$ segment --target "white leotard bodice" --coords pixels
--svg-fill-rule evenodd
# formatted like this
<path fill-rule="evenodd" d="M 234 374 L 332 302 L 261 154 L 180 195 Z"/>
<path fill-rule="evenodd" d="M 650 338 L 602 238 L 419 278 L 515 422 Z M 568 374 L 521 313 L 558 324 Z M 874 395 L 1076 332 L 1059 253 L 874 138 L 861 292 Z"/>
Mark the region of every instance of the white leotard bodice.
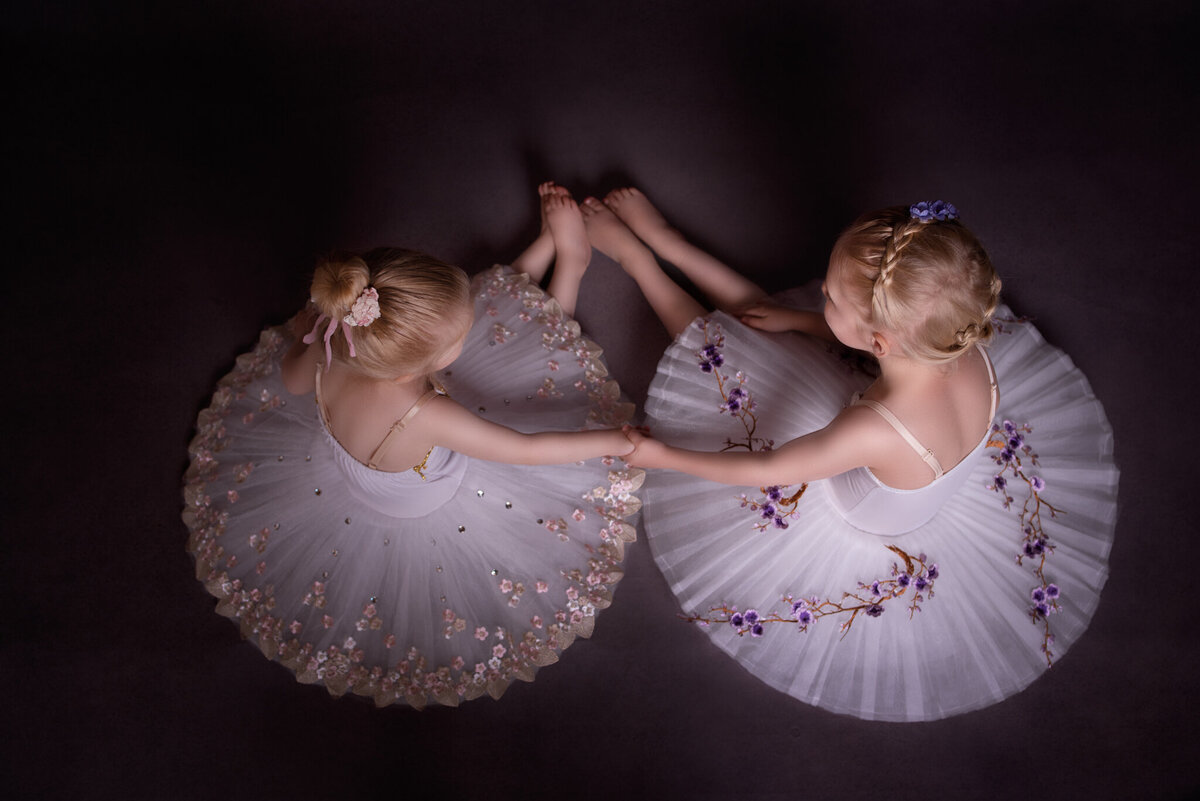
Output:
<path fill-rule="evenodd" d="M 900 490 L 884 484 L 866 467 L 860 467 L 832 477 L 825 484 L 832 506 L 853 526 L 869 533 L 888 536 L 907 533 L 929 521 L 947 501 L 961 489 L 971 473 L 977 457 L 986 446 L 996 412 L 998 393 L 994 369 L 984 350 L 980 349 L 988 368 L 991 385 L 991 407 L 987 426 L 979 442 L 971 452 L 949 471 L 943 473 L 940 465 L 929 449 L 923 447 L 899 420 L 880 404 L 853 398 L 852 403 L 867 405 L 879 412 L 926 462 L 934 472 L 935 478 L 929 485 L 913 490 Z"/>
<path fill-rule="evenodd" d="M 469 462 L 468 456 L 435 445 L 420 465 L 402 472 L 383 472 L 359 461 L 348 452 L 332 433 L 320 392 L 320 373 L 318 369 L 316 393 L 323 433 L 333 451 L 335 462 L 345 478 L 347 486 L 354 497 L 370 508 L 388 516 L 400 518 L 418 518 L 436 510 L 452 498 L 460 484 Z M 372 462 L 381 457 L 392 436 L 406 424 L 433 393 L 423 396 L 406 414 L 395 423 L 372 456 Z"/>

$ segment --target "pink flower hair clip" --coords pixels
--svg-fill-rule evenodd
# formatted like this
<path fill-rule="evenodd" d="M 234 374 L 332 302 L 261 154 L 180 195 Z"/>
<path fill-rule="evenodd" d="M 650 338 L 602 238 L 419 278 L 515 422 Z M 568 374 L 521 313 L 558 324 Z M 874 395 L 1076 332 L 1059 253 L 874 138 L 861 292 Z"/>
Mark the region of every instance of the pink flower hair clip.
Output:
<path fill-rule="evenodd" d="M 368 326 L 381 316 L 377 290 L 369 285 L 355 301 L 350 310 L 340 322 L 342 330 L 347 341 L 350 358 L 357 357 L 350 328 Z M 326 355 L 326 367 L 331 366 L 332 354 L 330 340 L 339 325 L 339 321 L 322 313 L 317 319 L 312 330 L 301 339 L 306 344 L 311 344 L 316 341 L 317 333 L 322 322 L 329 320 L 323 336 Z"/>
<path fill-rule="evenodd" d="M 353 327 L 367 327 L 381 316 L 378 291 L 373 287 L 368 286 L 355 301 L 348 314 L 344 316 L 343 321 Z"/>

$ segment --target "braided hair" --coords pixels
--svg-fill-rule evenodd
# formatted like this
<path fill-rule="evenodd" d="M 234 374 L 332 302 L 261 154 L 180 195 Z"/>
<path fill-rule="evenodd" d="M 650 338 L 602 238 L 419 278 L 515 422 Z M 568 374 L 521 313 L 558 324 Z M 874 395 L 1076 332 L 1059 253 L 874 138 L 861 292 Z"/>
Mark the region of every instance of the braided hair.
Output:
<path fill-rule="evenodd" d="M 848 228 L 836 241 L 830 263 L 846 268 L 851 299 L 867 313 L 868 324 L 898 334 L 901 351 L 919 362 L 935 365 L 951 363 L 978 342 L 987 342 L 993 334 L 992 318 L 999 303 L 1001 283 L 983 247 L 971 232 L 957 220 L 957 213 L 938 216 L 918 215 L 917 206 L 896 206 L 865 215 Z"/>

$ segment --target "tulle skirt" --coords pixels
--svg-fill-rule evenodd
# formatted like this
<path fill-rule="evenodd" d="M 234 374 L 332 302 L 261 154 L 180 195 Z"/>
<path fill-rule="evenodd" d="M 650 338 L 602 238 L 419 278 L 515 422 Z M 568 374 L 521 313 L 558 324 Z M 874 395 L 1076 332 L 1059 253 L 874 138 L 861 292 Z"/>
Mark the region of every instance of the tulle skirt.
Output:
<path fill-rule="evenodd" d="M 910 721 L 942 718 L 992 704 L 1024 688 L 1064 654 L 1087 627 L 1107 575 L 1107 559 L 1114 531 L 1118 479 L 1111 428 L 1085 377 L 1061 351 L 1047 344 L 1033 326 L 1000 309 L 1000 329 L 989 349 L 1002 394 L 990 446 L 977 455 L 967 484 L 925 526 L 893 538 L 864 533 L 845 522 L 831 505 L 826 482 L 813 482 L 797 497 L 800 487 L 731 487 L 668 471 L 651 471 L 646 481 L 644 527 L 656 562 L 678 598 L 683 615 L 701 627 L 715 644 L 768 685 L 808 703 L 867 719 Z M 649 394 L 646 419 L 657 437 L 673 444 L 710 452 L 726 446 L 766 448 L 823 427 L 871 380 L 870 365 L 836 347 L 797 334 L 769 335 L 716 312 L 685 331 L 663 356 Z M 790 305 L 816 307 L 816 287 L 790 292 Z M 719 351 L 706 350 L 718 330 L 724 341 Z"/>
<path fill-rule="evenodd" d="M 529 680 L 579 636 L 588 636 L 621 577 L 625 544 L 634 539 L 641 473 L 611 458 L 554 466 L 516 466 L 470 459 L 456 492 L 446 503 L 419 517 L 397 518 L 376 510 L 351 495 L 311 396 L 290 397 L 281 384 L 279 362 L 291 342 L 283 329 L 269 329 L 220 383 L 210 406 L 200 414 L 184 488 L 188 544 L 199 578 L 218 601 L 217 612 L 232 618 L 265 655 L 291 668 L 301 682 L 322 684 L 335 696 L 349 691 L 371 697 L 380 706 L 400 701 L 418 708 L 431 701 L 450 705 L 486 694 L 497 698 L 514 679 Z M 453 398 L 480 416 L 526 432 L 619 426 L 634 410 L 610 379 L 600 351 L 559 308 L 524 276 L 496 267 L 475 279 L 476 319 L 460 358 L 440 376 Z"/>

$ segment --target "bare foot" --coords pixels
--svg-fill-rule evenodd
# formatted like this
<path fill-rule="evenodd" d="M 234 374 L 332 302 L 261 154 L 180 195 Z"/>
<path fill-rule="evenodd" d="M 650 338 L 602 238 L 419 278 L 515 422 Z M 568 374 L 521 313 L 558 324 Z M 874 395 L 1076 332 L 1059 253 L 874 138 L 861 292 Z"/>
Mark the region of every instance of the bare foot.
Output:
<path fill-rule="evenodd" d="M 567 189 L 557 186 L 552 180 L 538 185 L 540 225 L 539 234 L 520 256 L 513 260 L 512 266 L 515 270 L 529 274 L 533 282 L 540 284 L 543 280 L 555 254 L 555 247 L 545 211 L 544 200 L 549 194 L 566 193 Z"/>
<path fill-rule="evenodd" d="M 539 205 L 539 209 L 541 225 L 539 236 L 543 234 L 549 234 L 550 232 L 545 203 L 546 198 L 555 194 L 563 196 L 570 197 L 569 191 L 564 187 L 558 185 L 553 181 L 548 181 L 538 185 Z"/>
<path fill-rule="evenodd" d="M 618 263 L 627 271 L 635 269 L 648 258 L 653 264 L 653 255 L 638 239 L 626 224 L 621 221 L 610 207 L 592 196 L 584 200 L 581 211 L 591 246 Z"/>
<path fill-rule="evenodd" d="M 656 260 L 654 255 L 615 214 L 610 207 L 590 196 L 583 202 L 582 211 L 589 239 L 594 247 L 618 263 L 637 283 L 646 299 L 659 317 L 668 333 L 675 336 L 685 329 L 696 317 L 704 313 L 703 307 L 665 273 Z"/>
<path fill-rule="evenodd" d="M 640 190 L 632 187 L 613 189 L 605 196 L 604 204 L 655 252 L 672 262 L 672 250 L 684 242 L 682 235 L 668 224 L 666 220 Z"/>
<path fill-rule="evenodd" d="M 540 187 L 542 218 L 552 237 L 556 253 L 556 270 L 568 262 L 568 267 L 578 266 L 580 270 L 585 269 L 590 260 L 591 250 L 579 206 L 566 189 L 550 182 Z"/>
<path fill-rule="evenodd" d="M 606 197 L 605 205 L 658 256 L 679 268 L 717 307 L 735 314 L 746 307 L 763 301 L 767 296 L 761 288 L 714 257 L 687 241 L 680 231 L 670 226 L 662 215 L 638 189 L 630 187 L 612 190 Z"/>
<path fill-rule="evenodd" d="M 540 188 L 542 212 L 553 241 L 555 252 L 554 269 L 548 290 L 568 314 L 574 314 L 580 283 L 591 258 L 591 248 L 580 208 L 567 190 L 551 183 Z"/>

